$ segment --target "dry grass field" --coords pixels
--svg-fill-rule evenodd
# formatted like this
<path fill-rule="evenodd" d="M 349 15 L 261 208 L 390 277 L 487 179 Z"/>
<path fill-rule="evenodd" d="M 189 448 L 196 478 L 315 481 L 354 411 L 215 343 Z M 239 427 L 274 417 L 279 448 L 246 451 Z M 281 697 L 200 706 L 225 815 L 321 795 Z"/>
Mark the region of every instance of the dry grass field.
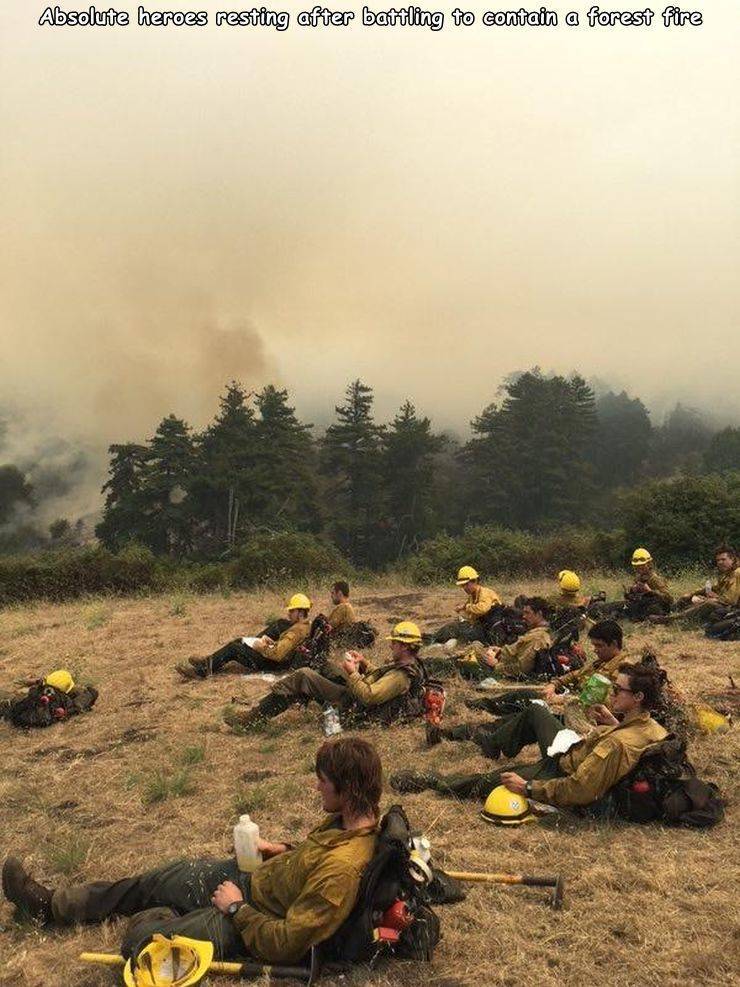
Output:
<path fill-rule="evenodd" d="M 234 696 L 260 695 L 268 686 L 258 679 L 225 673 L 205 682 L 181 683 L 173 663 L 258 628 L 283 607 L 283 594 L 261 592 L 226 596 L 165 596 L 146 599 L 102 599 L 10 609 L 0 614 L 0 689 L 12 688 L 14 679 L 66 666 L 101 689 L 95 710 L 66 724 L 25 734 L 0 723 L 0 825 L 3 853 L 17 853 L 49 884 L 123 876 L 179 856 L 228 855 L 237 812 L 250 810 L 266 838 L 298 839 L 321 815 L 313 785 L 313 753 L 321 739 L 317 708 L 289 711 L 262 733 L 237 738 L 221 726 L 220 710 Z M 737 778 L 740 743 L 737 725 L 729 734 L 696 737 L 691 754 L 700 774 L 719 783 L 729 802 L 725 822 L 708 832 L 563 820 L 558 827 L 534 825 L 503 831 L 482 821 L 477 803 L 455 803 L 427 793 L 402 798 L 413 824 L 421 829 L 436 820 L 430 835 L 436 861 L 452 869 L 564 872 L 567 882 L 566 908 L 552 913 L 544 890 L 471 885 L 466 902 L 440 909 L 444 936 L 432 965 L 398 964 L 377 971 L 359 970 L 340 982 L 457 987 L 464 984 L 615 985 L 727 984 L 738 980 L 738 867 Z M 104 987 L 119 982 L 116 972 L 78 963 L 81 950 L 117 951 L 121 923 L 63 931 L 16 924 L 10 905 L 0 902 L 0 984 L 4 987 Z M 728 672 L 740 674 L 739 645 L 709 642 L 697 633 L 628 626 L 627 651 L 636 655 L 643 644 L 654 645 L 677 686 L 690 698 L 726 685 Z M 384 631 L 397 619 L 412 618 L 431 628 L 446 619 L 458 597 L 454 587 L 426 590 L 374 585 L 354 589 L 357 610 Z M 428 752 L 420 726 L 366 732 L 381 751 L 387 773 L 404 766 L 482 769 L 489 765 L 472 744 L 443 744 Z M 462 717 L 469 687 L 450 681 L 447 721 Z M 543 583 L 501 585 L 507 599 L 523 589 L 543 590 Z M 326 611 L 326 589 L 313 586 L 313 598 Z M 590 585 L 615 591 L 618 582 L 602 579 Z M 382 640 L 374 651 L 378 659 L 386 649 Z M 212 978 L 218 987 L 234 981 Z"/>

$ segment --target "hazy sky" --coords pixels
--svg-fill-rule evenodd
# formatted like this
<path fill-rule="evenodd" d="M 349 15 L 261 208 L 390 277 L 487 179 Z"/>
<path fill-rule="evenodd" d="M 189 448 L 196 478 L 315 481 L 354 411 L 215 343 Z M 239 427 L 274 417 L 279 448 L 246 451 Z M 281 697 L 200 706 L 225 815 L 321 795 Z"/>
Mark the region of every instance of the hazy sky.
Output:
<path fill-rule="evenodd" d="M 3 197 L 1 386 L 4 397 L 54 416 L 56 428 L 109 441 L 144 438 L 171 409 L 200 426 L 212 415 L 223 383 L 233 376 L 253 385 L 274 381 L 289 387 L 307 418 L 333 406 L 350 377 L 361 376 L 376 387 L 380 412 L 389 413 L 407 394 L 441 426 L 462 425 L 492 399 L 503 374 L 532 365 L 608 378 L 659 407 L 678 398 L 739 415 L 740 187 L 740 11 L 736 0 L 705 0 L 705 27 L 676 29 L 415 29 L 246 29 L 40 28 L 41 3 L 5 0 L 0 45 L 0 179 Z M 590 5 L 551 5 L 561 13 Z M 210 2 L 191 9 L 224 9 Z"/>

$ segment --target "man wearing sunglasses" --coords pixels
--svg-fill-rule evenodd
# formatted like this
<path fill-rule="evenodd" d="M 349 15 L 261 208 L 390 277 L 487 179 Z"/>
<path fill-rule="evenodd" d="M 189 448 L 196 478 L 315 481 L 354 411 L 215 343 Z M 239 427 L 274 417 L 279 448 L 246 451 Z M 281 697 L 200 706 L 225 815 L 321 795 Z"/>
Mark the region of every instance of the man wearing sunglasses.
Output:
<path fill-rule="evenodd" d="M 513 757 L 530 744 L 539 744 L 541 759 L 533 763 L 513 764 L 507 770 L 477 774 L 440 776 L 432 773 L 403 772 L 391 777 L 391 785 L 396 791 L 409 792 L 432 788 L 445 795 L 467 798 L 484 798 L 500 783 L 514 793 L 559 807 L 587 806 L 600 798 L 635 767 L 646 749 L 666 738 L 668 734 L 649 714 L 659 699 L 661 685 L 658 673 L 651 666 L 622 663 L 612 687 L 610 709 L 603 705 L 589 707 L 589 716 L 597 726 L 584 740 L 563 729 L 562 722 L 543 705 L 531 703 L 521 717 L 513 718 L 517 723 L 502 743 L 500 753 Z"/>

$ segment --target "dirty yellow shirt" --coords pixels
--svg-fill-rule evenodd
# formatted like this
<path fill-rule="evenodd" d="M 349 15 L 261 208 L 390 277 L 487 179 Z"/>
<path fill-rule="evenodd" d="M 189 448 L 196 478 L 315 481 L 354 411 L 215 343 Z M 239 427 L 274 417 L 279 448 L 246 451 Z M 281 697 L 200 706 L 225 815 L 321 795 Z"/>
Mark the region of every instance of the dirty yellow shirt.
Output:
<path fill-rule="evenodd" d="M 493 674 L 499 673 L 506 676 L 515 678 L 528 675 L 534 670 L 536 654 L 540 651 L 551 647 L 553 643 L 548 626 L 539 626 L 527 631 L 510 644 L 504 645 L 499 652 L 499 662 L 494 669 Z"/>
<path fill-rule="evenodd" d="M 674 598 L 670 591 L 666 581 L 655 569 L 640 581 L 644 581 L 654 595 L 669 605 L 672 605 Z"/>
<path fill-rule="evenodd" d="M 580 607 L 585 606 L 586 598 L 577 591 L 566 591 L 561 589 L 559 592 L 553 594 L 546 598 L 546 602 L 552 607 L 558 608 L 573 607 Z"/>
<path fill-rule="evenodd" d="M 546 781 L 531 781 L 531 791 L 535 800 L 561 807 L 589 805 L 601 797 L 636 766 L 645 749 L 669 736 L 667 731 L 649 716 L 649 712 L 639 712 L 628 716 L 617 726 L 598 726 L 580 743 L 561 756 L 558 763 L 560 769 L 567 776 Z"/>
<path fill-rule="evenodd" d="M 328 621 L 334 631 L 350 626 L 356 622 L 356 617 L 351 603 L 345 601 L 334 607 L 328 617 Z"/>
<path fill-rule="evenodd" d="M 408 691 L 411 684 L 409 675 L 403 671 L 394 663 L 362 674 L 354 672 L 346 678 L 348 687 L 354 698 L 361 704 L 367 706 L 376 706 L 386 703 Z"/>
<path fill-rule="evenodd" d="M 376 831 L 374 827 L 348 831 L 340 829 L 340 816 L 329 816 L 311 832 L 302 844 L 261 864 L 252 874 L 251 895 L 254 905 L 245 904 L 235 915 L 234 923 L 250 953 L 259 959 L 274 963 L 296 963 L 313 945 L 328 939 L 349 915 L 355 903 L 363 870 L 372 857 L 375 849 Z"/>
<path fill-rule="evenodd" d="M 488 613 L 493 606 L 501 603 L 500 599 L 494 591 L 486 587 L 481 586 L 465 605 L 462 613 L 469 621 L 477 621 Z"/>
<path fill-rule="evenodd" d="M 600 663 L 597 658 L 590 659 L 580 668 L 552 680 L 552 684 L 568 687 L 572 690 L 581 688 L 592 674 L 601 674 L 615 682 L 620 664 L 630 660 L 622 649 L 612 658 Z"/>
<path fill-rule="evenodd" d="M 310 631 L 310 622 L 306 619 L 295 623 L 282 633 L 275 644 L 259 651 L 263 657 L 278 664 L 282 663 L 288 660 L 295 649 L 309 637 Z"/>
<path fill-rule="evenodd" d="M 712 588 L 718 596 L 721 603 L 731 606 L 737 606 L 740 602 L 740 566 L 734 570 L 725 574 L 716 581 Z"/>

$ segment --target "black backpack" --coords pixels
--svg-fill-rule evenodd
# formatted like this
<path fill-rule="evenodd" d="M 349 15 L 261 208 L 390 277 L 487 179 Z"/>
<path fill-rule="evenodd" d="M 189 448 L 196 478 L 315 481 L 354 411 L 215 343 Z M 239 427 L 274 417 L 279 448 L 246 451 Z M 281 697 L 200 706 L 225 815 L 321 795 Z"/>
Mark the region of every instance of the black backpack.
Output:
<path fill-rule="evenodd" d="M 718 608 L 718 612 L 711 617 L 705 628 L 705 635 L 712 639 L 728 641 L 740 641 L 740 608 Z"/>
<path fill-rule="evenodd" d="M 495 604 L 481 620 L 487 644 L 497 646 L 501 646 L 513 642 L 527 630 L 526 626 L 523 622 L 520 610 L 514 607 L 509 607 L 502 604 Z"/>
<path fill-rule="evenodd" d="M 610 818 L 617 817 L 639 823 L 661 821 L 668 825 L 696 828 L 709 828 L 724 818 L 724 805 L 716 785 L 698 779 L 693 766 L 687 758 L 685 744 L 672 735 L 646 750 L 636 767 L 604 796 L 590 807 L 589 814 Z"/>
<path fill-rule="evenodd" d="M 580 647 L 576 642 L 563 644 L 555 643 L 549 648 L 543 649 L 536 654 L 532 677 L 548 680 L 559 677 L 582 667 L 585 661 L 585 657 Z"/>
<path fill-rule="evenodd" d="M 322 958 L 331 962 L 373 963 L 383 956 L 430 961 L 441 936 L 439 919 L 430 906 L 433 899 L 433 892 L 429 883 L 420 880 L 411 855 L 412 837 L 408 820 L 401 806 L 393 805 L 381 820 L 374 856 L 363 873 L 355 906 L 347 919 L 321 948 Z"/>
<path fill-rule="evenodd" d="M 308 667 L 323 672 L 329 655 L 331 640 L 331 628 L 325 615 L 319 613 L 312 621 L 308 638 L 296 648 L 291 667 L 294 669 Z"/>
<path fill-rule="evenodd" d="M 6 719 L 15 726 L 24 729 L 47 727 L 77 712 L 73 697 L 53 687 L 40 683 L 29 688 L 27 695 L 20 699 L 10 702 L 5 713 Z"/>

